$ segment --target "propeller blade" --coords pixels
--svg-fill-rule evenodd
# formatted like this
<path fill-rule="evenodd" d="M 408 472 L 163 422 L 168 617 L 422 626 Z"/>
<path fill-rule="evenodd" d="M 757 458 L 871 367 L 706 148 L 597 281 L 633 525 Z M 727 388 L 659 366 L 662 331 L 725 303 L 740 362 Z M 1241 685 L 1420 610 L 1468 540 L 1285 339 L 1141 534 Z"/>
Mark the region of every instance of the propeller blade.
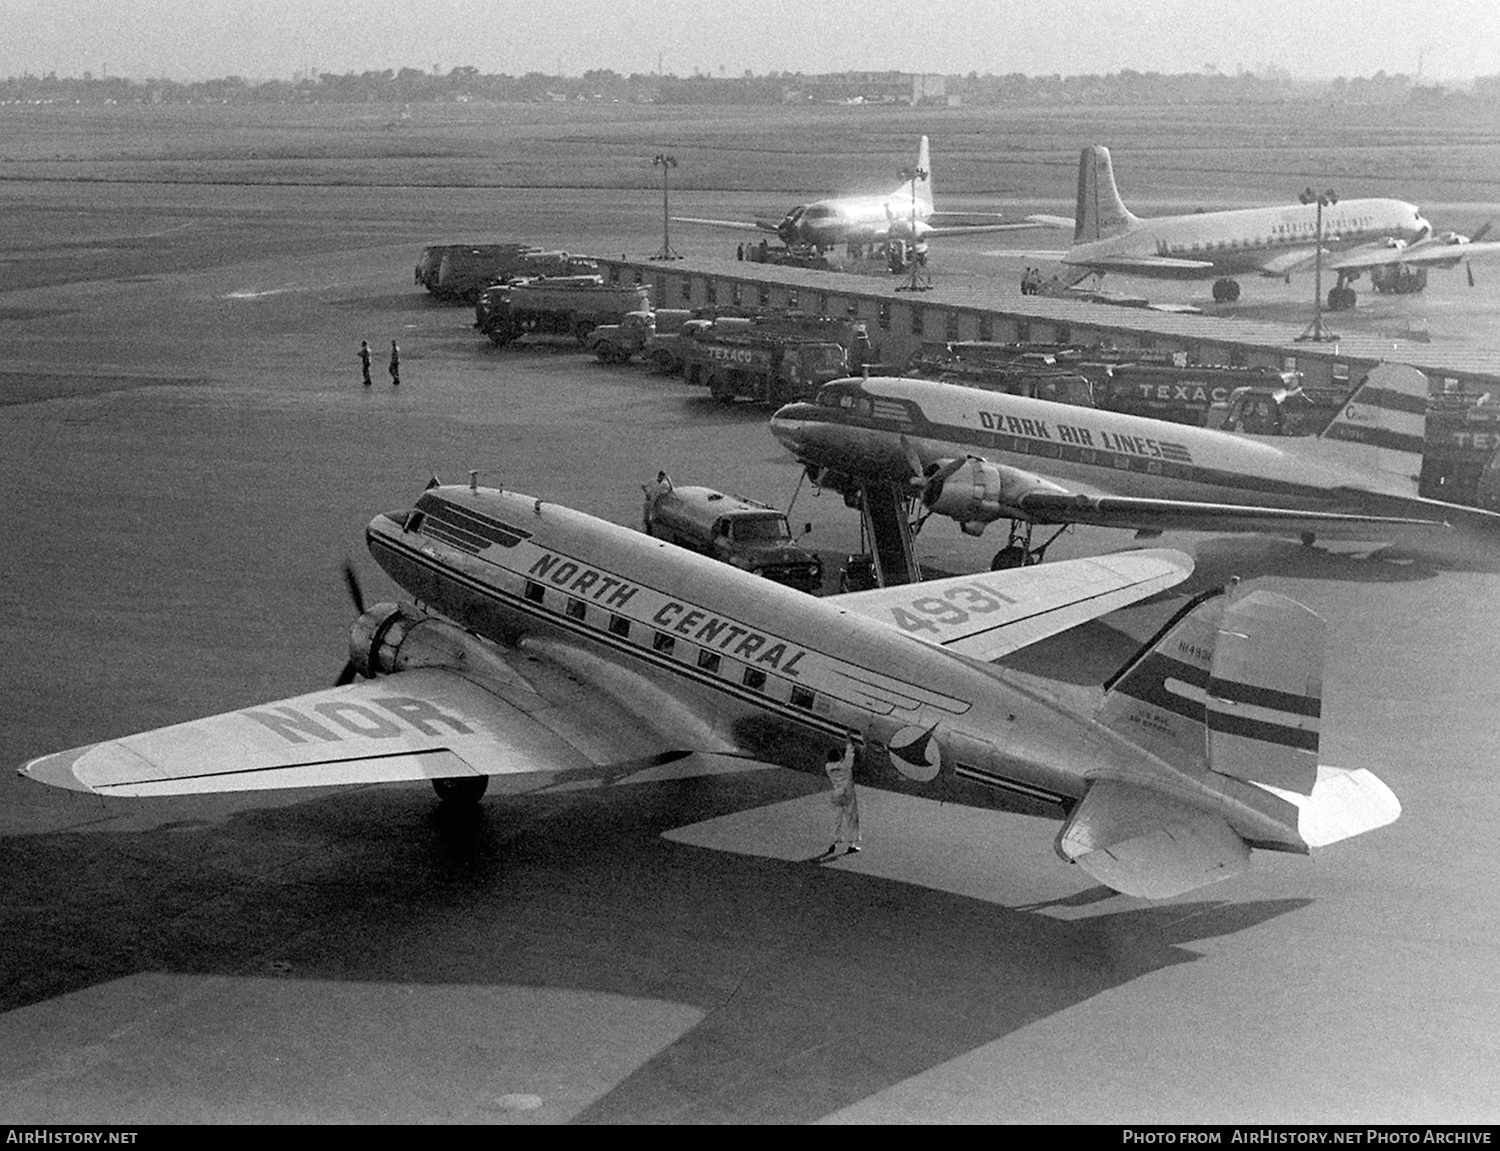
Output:
<path fill-rule="evenodd" d="M 970 457 L 965 456 L 949 461 L 938 468 L 927 478 L 922 490 L 921 498 L 924 505 L 930 507 L 940 498 L 946 481 L 969 462 Z"/>
<path fill-rule="evenodd" d="M 358 672 L 352 660 L 345 663 L 335 682 L 335 686 L 345 686 L 353 682 L 357 676 Z"/>
<path fill-rule="evenodd" d="M 1471 289 L 1475 287 L 1475 280 L 1471 262 L 1466 260 L 1465 265 L 1468 285 Z"/>
<path fill-rule="evenodd" d="M 1494 220 L 1489 220 L 1469 238 L 1470 242 L 1472 243 L 1481 241 L 1493 228 Z"/>
<path fill-rule="evenodd" d="M 924 478 L 923 474 L 924 470 L 920 457 L 905 435 L 903 433 L 899 438 L 899 443 L 912 474 L 911 481 L 914 486 L 920 486 Z"/>
<path fill-rule="evenodd" d="M 348 592 L 358 615 L 364 614 L 365 608 L 361 585 L 350 561 L 346 560 L 343 566 L 342 571 Z"/>

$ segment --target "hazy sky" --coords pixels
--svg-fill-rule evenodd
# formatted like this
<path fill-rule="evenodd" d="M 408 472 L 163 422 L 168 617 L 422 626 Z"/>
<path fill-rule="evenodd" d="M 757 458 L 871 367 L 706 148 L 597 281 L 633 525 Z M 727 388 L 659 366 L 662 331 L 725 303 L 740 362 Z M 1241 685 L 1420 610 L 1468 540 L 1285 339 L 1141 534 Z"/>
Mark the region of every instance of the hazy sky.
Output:
<path fill-rule="evenodd" d="M 305 69 L 338 73 L 409 66 L 425 69 L 472 65 L 484 72 L 578 74 L 593 67 L 635 72 L 693 73 L 891 69 L 956 73 L 1074 74 L 1120 70 L 1183 72 L 1214 65 L 1225 72 L 1275 63 L 1307 78 L 1403 72 L 1434 78 L 1500 74 L 1500 0 L 857 0 L 488 0 L 0 0 L 0 77 L 31 72 L 195 79 L 236 74 L 250 78 L 287 78 Z"/>

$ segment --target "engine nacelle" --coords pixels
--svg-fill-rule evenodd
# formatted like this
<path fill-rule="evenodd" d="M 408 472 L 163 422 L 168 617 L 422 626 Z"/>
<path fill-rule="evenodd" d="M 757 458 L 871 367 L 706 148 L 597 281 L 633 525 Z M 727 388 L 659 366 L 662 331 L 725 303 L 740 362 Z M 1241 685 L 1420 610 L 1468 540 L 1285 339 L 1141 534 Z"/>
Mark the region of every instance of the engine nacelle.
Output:
<path fill-rule="evenodd" d="M 950 475 L 929 485 L 923 494 L 923 503 L 930 511 L 948 516 L 958 521 L 963 533 L 976 536 L 981 535 L 988 524 L 998 519 L 1029 520 L 1022 504 L 1025 497 L 1034 493 L 1067 494 L 1067 490 L 1029 472 L 971 457 L 965 464 Z"/>
<path fill-rule="evenodd" d="M 350 661 L 356 671 L 365 678 L 421 667 L 444 667 L 508 680 L 514 674 L 488 642 L 448 622 L 431 617 L 411 603 L 381 603 L 368 608 L 352 625 L 350 639 Z"/>

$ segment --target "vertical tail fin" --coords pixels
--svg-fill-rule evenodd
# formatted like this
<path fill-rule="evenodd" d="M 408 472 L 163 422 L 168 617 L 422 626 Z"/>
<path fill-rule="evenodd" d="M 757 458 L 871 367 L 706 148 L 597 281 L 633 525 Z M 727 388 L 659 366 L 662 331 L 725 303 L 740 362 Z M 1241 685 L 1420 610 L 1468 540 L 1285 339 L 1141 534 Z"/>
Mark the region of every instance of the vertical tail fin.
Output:
<path fill-rule="evenodd" d="M 1191 601 L 1107 685 L 1097 720 L 1161 761 L 1159 768 L 1095 779 L 1058 836 L 1057 852 L 1116 890 L 1147 898 L 1165 898 L 1237 873 L 1247 867 L 1251 846 L 1299 853 L 1382 826 L 1398 817 L 1401 805 L 1380 780 L 1366 770 L 1348 771 L 1318 764 L 1323 624 L 1309 609 L 1281 595 L 1256 591 L 1226 598 L 1213 591 Z"/>
<path fill-rule="evenodd" d="M 933 206 L 933 184 L 928 137 L 924 135 L 920 138 L 915 166 L 916 176 L 896 190 L 894 196 L 909 202 L 913 196 L 918 203 L 926 205 L 927 209 L 931 210 Z"/>
<path fill-rule="evenodd" d="M 1317 777 L 1318 721 L 1321 711 L 1322 621 L 1303 605 L 1274 593 L 1255 591 L 1228 600 L 1214 592 L 1193 600 L 1110 683 L 1096 719 L 1190 776 L 1210 772 L 1308 795 Z"/>
<path fill-rule="evenodd" d="M 1140 221 L 1124 206 L 1115 184 L 1109 150 L 1101 146 L 1086 146 L 1081 152 L 1078 177 L 1074 244 L 1109 238 L 1129 230 Z"/>
<path fill-rule="evenodd" d="M 1373 368 L 1321 434 L 1320 453 L 1325 458 L 1330 455 L 1345 466 L 1367 473 L 1378 490 L 1405 496 L 1416 496 L 1419 488 L 1430 386 L 1427 376 L 1408 364 L 1382 363 Z"/>

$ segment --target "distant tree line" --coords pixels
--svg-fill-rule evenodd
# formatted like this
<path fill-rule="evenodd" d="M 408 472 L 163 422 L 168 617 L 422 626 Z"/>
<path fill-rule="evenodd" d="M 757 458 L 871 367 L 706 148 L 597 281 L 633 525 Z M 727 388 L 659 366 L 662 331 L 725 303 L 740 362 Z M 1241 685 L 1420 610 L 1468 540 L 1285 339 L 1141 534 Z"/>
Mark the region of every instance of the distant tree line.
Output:
<path fill-rule="evenodd" d="M 817 75 L 775 72 L 760 76 L 621 74 L 602 68 L 573 78 L 533 72 L 520 76 L 482 73 L 470 65 L 439 73 L 410 68 L 255 81 L 236 76 L 189 82 L 160 79 L 25 74 L 0 81 L 0 103 L 291 103 L 576 102 L 759 105 L 816 102 L 831 92 L 857 90 L 860 73 Z M 1317 97 L 1340 103 L 1387 104 L 1453 99 L 1500 103 L 1500 76 L 1479 78 L 1469 92 L 1426 86 L 1404 74 L 1299 82 L 1282 69 L 1227 74 L 1207 67 L 1203 72 L 1176 74 L 1124 70 L 1103 75 L 1047 76 L 970 74 L 945 77 L 946 97 L 971 106 L 1022 104 L 1195 104 L 1272 103 Z"/>

